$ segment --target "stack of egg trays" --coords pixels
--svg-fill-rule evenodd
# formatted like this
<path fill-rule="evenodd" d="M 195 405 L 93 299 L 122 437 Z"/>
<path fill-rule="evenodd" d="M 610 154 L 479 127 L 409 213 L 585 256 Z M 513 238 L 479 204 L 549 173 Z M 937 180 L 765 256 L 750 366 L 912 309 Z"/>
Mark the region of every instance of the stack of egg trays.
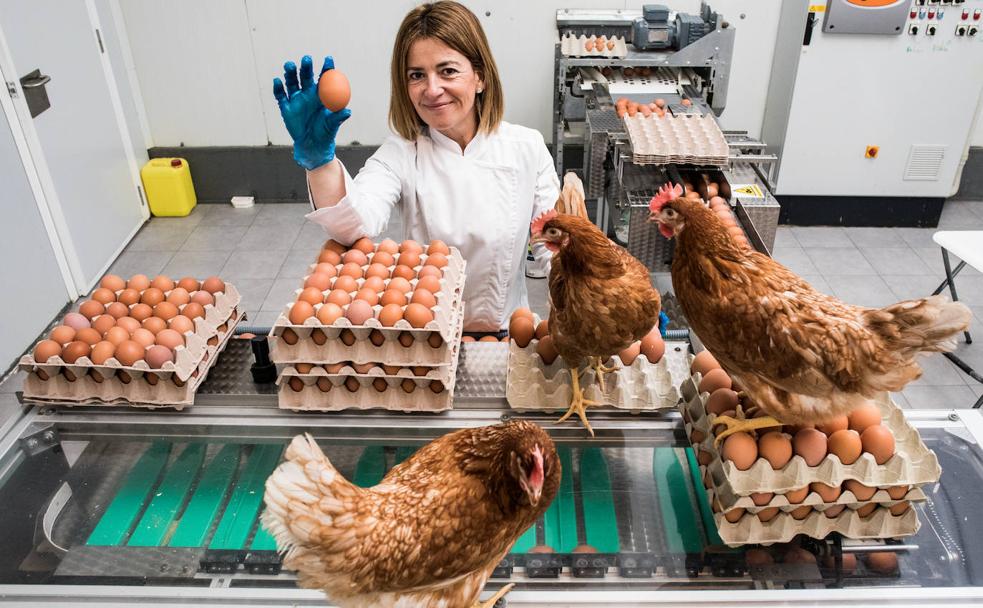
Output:
<path fill-rule="evenodd" d="M 345 317 L 338 318 L 331 326 L 324 326 L 314 315 L 299 326 L 290 322 L 288 316 L 292 303 L 287 303 L 270 331 L 271 359 L 283 367 L 278 382 L 279 406 L 284 409 L 330 411 L 352 408 L 367 409 L 376 407 L 386 409 L 424 411 L 437 411 L 450 408 L 453 398 L 453 381 L 444 384 L 446 391 L 423 398 L 414 390 L 412 403 L 407 406 L 408 399 L 378 399 L 381 394 L 374 390 L 361 390 L 356 392 L 357 397 L 341 397 L 346 391 L 322 393 L 315 387 L 317 368 L 310 374 L 299 374 L 291 364 L 308 363 L 316 366 L 349 362 L 356 364 L 371 363 L 404 367 L 448 367 L 451 377 L 456 370 L 464 313 L 463 290 L 466 277 L 466 262 L 457 248 L 451 247 L 434 308 L 434 320 L 421 328 L 414 328 L 403 318 L 392 327 L 383 327 L 377 318 L 381 305 L 373 306 L 374 317 L 361 325 L 354 325 Z M 287 385 L 291 376 L 303 376 L 306 389 L 298 393 Z M 350 330 L 356 338 L 352 345 L 346 345 L 338 338 L 344 330 Z M 385 339 L 380 347 L 373 344 L 368 337 L 373 331 L 379 331 Z M 405 332 L 413 336 L 413 343 L 407 348 L 398 342 L 399 335 Z M 287 344 L 282 334 L 289 329 L 299 336 L 295 344 Z M 321 331 L 326 339 L 320 345 L 311 337 L 314 331 Z M 434 348 L 428 341 L 435 334 L 441 338 L 441 344 Z M 423 254 L 419 265 L 414 268 L 417 272 L 426 263 L 427 255 Z M 373 378 L 369 377 L 358 380 L 370 388 Z M 363 267 L 363 273 L 372 263 L 374 252 Z M 365 283 L 363 278 L 357 280 L 357 290 Z M 419 279 L 415 278 L 409 282 L 414 289 Z M 398 253 L 393 267 L 399 263 Z"/>
<path fill-rule="evenodd" d="M 632 160 L 636 164 L 691 164 L 724 167 L 729 163 L 729 146 L 713 115 L 684 114 L 680 115 L 668 114 L 661 118 L 656 115 L 645 116 L 639 113 L 632 117 L 627 115 L 623 118 L 632 148 L 633 154 Z"/>
<path fill-rule="evenodd" d="M 592 368 L 581 375 L 580 385 L 586 399 L 605 403 L 614 408 L 635 413 L 673 408 L 679 400 L 679 392 L 672 377 L 683 377 L 688 371 L 689 362 L 685 351 L 677 352 L 667 346 L 666 353 L 657 364 L 651 363 L 640 353 L 629 367 L 618 358 L 612 358 L 619 369 L 604 376 L 606 392 L 602 393 Z M 536 351 L 538 340 L 534 337 L 526 347 L 521 347 L 513 340 L 509 341 L 506 394 L 510 407 L 517 410 L 552 412 L 565 411 L 570 407 L 572 392 L 570 369 L 560 355 L 548 366 Z M 536 328 L 540 322 L 538 315 L 534 315 Z"/>
<path fill-rule="evenodd" d="M 561 40 L 561 52 L 564 57 L 592 57 L 621 58 L 626 57 L 628 53 L 627 44 L 623 36 L 611 37 L 605 38 L 608 40 L 613 40 L 615 44 L 613 49 L 607 49 L 606 44 L 604 50 L 599 50 L 593 49 L 589 51 L 585 48 L 587 40 L 598 39 L 597 35 L 589 37 L 583 34 L 576 36 L 568 33 L 563 36 Z"/>
<path fill-rule="evenodd" d="M 706 413 L 708 394 L 697 390 L 702 375 L 697 373 L 682 383 L 680 409 L 684 420 L 687 437 L 692 437 L 693 431 L 701 431 L 704 441 L 693 445 L 695 452 L 709 452 L 710 463 L 700 466 L 712 503 L 720 509 L 713 515 L 721 539 L 730 546 L 787 542 L 799 534 L 821 539 L 835 532 L 852 539 L 881 539 L 908 536 L 917 532 L 919 524 L 915 509 L 910 508 L 895 517 L 888 509 L 900 502 L 920 502 L 926 498 L 921 486 L 937 482 L 941 473 L 937 458 L 885 392 L 874 401 L 882 413 L 882 422 L 895 435 L 896 453 L 888 462 L 878 465 L 871 454 L 864 452 L 856 462 L 846 466 L 830 453 L 818 466 L 809 467 L 800 456 L 794 455 L 788 464 L 780 470 L 773 469 L 766 459 L 760 458 L 747 470 L 740 471 L 729 461 L 724 461 L 714 444 L 712 429 L 714 415 Z M 813 491 L 800 503 L 791 506 L 783 493 L 805 487 L 814 481 L 837 487 L 850 478 L 866 486 L 878 488 L 909 486 L 908 494 L 893 500 L 885 489 L 878 489 L 869 500 L 860 501 L 848 490 L 844 490 L 836 501 L 827 503 Z M 780 513 L 768 522 L 761 522 L 756 513 L 772 507 L 779 507 Z M 791 511 L 810 504 L 815 510 L 800 521 L 791 516 Z M 750 496 L 756 493 L 771 493 L 775 495 L 768 504 L 755 505 Z M 746 513 L 734 523 L 727 521 L 723 514 L 735 508 L 744 509 Z M 827 517 L 821 512 L 837 505 L 847 506 L 837 517 Z M 863 518 L 856 510 L 868 504 L 880 505 L 869 515 Z"/>
<path fill-rule="evenodd" d="M 18 364 L 19 369 L 27 372 L 24 385 L 24 398 L 43 403 L 62 403 L 70 405 L 127 405 L 151 409 L 164 407 L 180 409 L 193 403 L 196 391 L 232 335 L 242 317 L 237 309 L 242 298 L 234 285 L 226 283 L 225 291 L 215 294 L 215 303 L 205 306 L 205 316 L 194 319 L 196 331 L 185 333 L 185 346 L 175 349 L 175 361 L 166 363 L 161 369 L 151 369 L 143 359 L 130 366 L 124 366 L 113 357 L 98 366 L 85 356 L 68 365 L 57 356 L 44 363 L 35 362 L 31 353 L 23 356 Z M 149 374 L 157 378 L 156 384 L 151 384 L 144 376 Z M 119 372 L 125 373 L 129 380 L 124 383 Z"/>

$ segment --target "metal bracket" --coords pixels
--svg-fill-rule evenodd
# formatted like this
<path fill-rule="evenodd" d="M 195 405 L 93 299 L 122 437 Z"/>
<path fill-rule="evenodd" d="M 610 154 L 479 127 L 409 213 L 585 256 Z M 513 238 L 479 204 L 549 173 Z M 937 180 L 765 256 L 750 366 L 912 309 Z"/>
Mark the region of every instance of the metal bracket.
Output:
<path fill-rule="evenodd" d="M 6 86 L 8 93 L 11 97 L 17 97 L 17 91 L 16 82 L 6 81 Z"/>
<path fill-rule="evenodd" d="M 60 442 L 56 428 L 53 424 L 48 424 L 44 425 L 38 425 L 18 439 L 21 446 L 28 456 L 34 456 L 57 446 Z"/>

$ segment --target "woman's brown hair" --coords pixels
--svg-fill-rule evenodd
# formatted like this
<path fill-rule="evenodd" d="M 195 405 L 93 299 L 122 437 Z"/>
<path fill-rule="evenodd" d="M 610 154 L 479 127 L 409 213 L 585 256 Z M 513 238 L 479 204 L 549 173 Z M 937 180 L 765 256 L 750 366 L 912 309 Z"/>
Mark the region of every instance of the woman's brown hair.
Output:
<path fill-rule="evenodd" d="M 410 49 L 413 43 L 421 39 L 432 38 L 440 41 L 466 57 L 483 82 L 483 91 L 477 94 L 475 100 L 478 122 L 478 131 L 484 133 L 495 132 L 504 115 L 504 99 L 496 65 L 483 29 L 476 16 L 467 8 L 457 2 L 446 0 L 420 5 L 408 13 L 399 28 L 393 50 L 391 65 L 391 99 L 389 111 L 389 122 L 394 131 L 407 140 L 415 140 L 425 125 L 416 112 L 408 94 L 408 76 L 407 63 Z"/>

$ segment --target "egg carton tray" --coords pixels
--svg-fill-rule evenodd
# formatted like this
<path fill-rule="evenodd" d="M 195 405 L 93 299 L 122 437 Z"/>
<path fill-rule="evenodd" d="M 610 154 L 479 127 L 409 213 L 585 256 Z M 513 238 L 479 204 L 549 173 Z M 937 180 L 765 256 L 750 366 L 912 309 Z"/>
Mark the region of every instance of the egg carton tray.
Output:
<path fill-rule="evenodd" d="M 685 348 L 673 343 L 667 343 L 665 355 L 657 364 L 651 364 L 641 353 L 630 366 L 625 366 L 618 357 L 613 358 L 619 369 L 605 377 L 606 392 L 602 394 L 593 369 L 588 369 L 581 377 L 581 385 L 586 399 L 603 402 L 614 408 L 634 412 L 655 411 L 674 407 L 679 399 L 679 392 L 673 381 L 673 375 L 687 373 L 689 356 Z M 509 343 L 506 396 L 510 407 L 519 410 L 552 412 L 567 410 L 570 406 L 572 391 L 570 370 L 560 356 L 547 366 L 535 350 L 539 340 L 534 339 L 525 347 L 519 347 L 515 340 Z"/>
<path fill-rule="evenodd" d="M 182 386 L 173 383 L 173 372 L 135 368 L 122 368 L 131 378 L 129 383 L 122 382 L 117 375 L 98 382 L 89 374 L 81 375 L 72 383 L 62 373 L 43 381 L 33 372 L 26 375 L 23 391 L 26 400 L 38 403 L 53 403 L 71 406 L 95 406 L 118 405 L 149 409 L 170 408 L 180 410 L 194 402 L 196 391 L 202 383 L 233 335 L 240 319 L 229 321 L 227 332 L 218 334 L 219 341 L 213 346 L 209 346 L 206 355 L 192 371 L 186 381 L 180 378 Z M 155 374 L 158 378 L 157 384 L 152 385 L 143 378 L 147 374 Z"/>
<path fill-rule="evenodd" d="M 730 151 L 726 140 L 719 126 L 712 115 L 684 114 L 679 115 L 669 114 L 663 117 L 655 115 L 645 116 L 639 112 L 632 116 L 627 116 L 623 118 L 632 148 L 633 162 L 637 164 L 690 164 L 709 165 L 723 167 L 728 165 Z"/>
<path fill-rule="evenodd" d="M 614 48 L 608 49 L 606 44 L 604 49 L 599 51 L 595 49 L 588 51 L 586 45 L 588 40 L 597 40 L 597 36 L 587 36 L 582 34 L 578 36 L 567 34 L 561 38 L 561 54 L 565 57 L 596 57 L 619 58 L 626 57 L 628 53 L 627 44 L 623 36 L 611 37 L 607 37 L 606 39 L 614 42 Z"/>
<path fill-rule="evenodd" d="M 709 452 L 713 460 L 707 466 L 718 494 L 722 498 L 748 496 L 753 493 L 768 492 L 783 494 L 815 482 L 836 486 L 851 478 L 869 487 L 916 486 L 938 482 L 941 472 L 936 455 L 925 444 L 916 430 L 908 422 L 902 412 L 886 393 L 880 394 L 874 401 L 881 411 L 883 423 L 895 436 L 895 455 L 884 464 L 877 464 L 872 455 L 864 451 L 854 464 L 846 465 L 829 453 L 818 466 L 809 467 L 801 456 L 796 455 L 780 470 L 773 469 L 767 460 L 760 458 L 747 470 L 738 470 L 731 462 L 722 460 L 716 447 L 711 429 L 713 415 L 708 418 L 705 408 L 707 393 L 700 394 L 697 389 L 701 376 L 697 373 L 683 382 L 680 388 L 683 398 L 680 404 L 684 419 L 690 421 L 687 425 L 687 437 L 694 428 L 704 433 L 707 438 L 693 447 L 698 455 L 701 450 Z M 724 504 L 722 499 L 722 507 L 731 508 L 733 503 Z"/>
<path fill-rule="evenodd" d="M 466 277 L 466 262 L 457 247 L 450 247 L 450 253 L 447 257 L 447 264 L 443 269 L 443 275 L 440 280 L 442 286 L 446 288 L 441 292 L 446 294 L 459 293 L 463 288 Z M 412 268 L 417 274 L 421 268 L 426 265 L 426 261 L 430 256 L 426 254 L 421 254 L 419 264 Z M 367 254 L 368 263 L 362 266 L 363 276 L 375 258 L 376 253 Z M 403 254 L 394 254 L 395 263 L 387 267 L 391 274 L 394 268 L 399 265 L 399 261 Z M 314 263 L 309 266 L 307 275 L 312 274 L 318 263 Z M 334 266 L 339 274 L 344 264 L 338 264 Z M 364 283 L 364 279 L 357 280 L 360 287 Z M 415 278 L 410 282 L 415 286 L 417 279 Z M 442 297 L 438 295 L 437 299 L 439 304 Z M 302 284 L 309 277 L 305 276 L 301 283 Z M 390 279 L 385 280 L 387 287 Z"/>
<path fill-rule="evenodd" d="M 866 517 L 862 517 L 856 510 L 846 509 L 834 518 L 826 517 L 821 511 L 815 511 L 801 520 L 797 520 L 788 513 L 780 513 L 768 522 L 761 522 L 756 515 L 746 514 L 734 523 L 727 522 L 722 513 L 713 514 L 718 533 L 725 544 L 733 547 L 749 544 L 769 544 L 789 542 L 799 534 L 822 540 L 834 532 L 851 539 L 884 539 L 899 538 L 914 535 L 921 528 L 915 508 L 910 508 L 901 515 L 892 515 L 887 507 L 879 507 Z"/>
<path fill-rule="evenodd" d="M 721 511 L 728 511 L 739 508 L 754 514 L 769 508 L 779 508 L 782 513 L 789 512 L 804 506 L 810 506 L 822 512 L 830 507 L 841 505 L 855 509 L 870 504 L 877 504 L 889 507 L 901 502 L 913 503 L 927 501 L 927 496 L 921 488 L 913 487 L 900 499 L 891 498 L 886 489 L 878 489 L 872 497 L 866 500 L 860 500 L 850 491 L 844 489 L 836 501 L 826 502 L 815 492 L 810 492 L 804 500 L 798 503 L 791 504 L 784 494 L 777 494 L 765 505 L 756 505 L 750 497 L 735 497 L 717 493 L 711 483 L 711 487 L 707 489 L 709 499 L 711 504 L 718 499 Z M 700 467 L 701 471 L 705 471 L 705 467 Z"/>
<path fill-rule="evenodd" d="M 163 367 L 158 369 L 151 369 L 145 360 L 141 360 L 130 366 L 124 365 L 115 358 L 111 358 L 102 364 L 95 364 L 88 356 L 82 357 L 73 363 L 67 363 L 57 355 L 44 362 L 34 361 L 33 352 L 23 356 L 18 363 L 18 369 L 30 373 L 42 372 L 38 381 L 45 382 L 40 378 L 59 376 L 64 369 L 77 377 L 87 376 L 91 370 L 104 376 L 113 376 L 117 371 L 124 370 L 130 373 L 140 373 L 151 372 L 170 377 L 174 375 L 183 381 L 187 381 L 195 370 L 214 353 L 216 345 L 228 331 L 229 324 L 237 324 L 239 315 L 238 310 L 233 307 L 229 317 L 216 326 L 201 317 L 195 319 L 195 332 L 184 333 L 185 345 L 175 349 L 175 361 L 165 363 Z"/>
<path fill-rule="evenodd" d="M 339 378 L 343 381 L 346 377 L 366 378 L 370 380 L 377 378 L 392 379 L 415 378 L 441 381 L 445 386 L 453 384 L 455 370 L 456 366 L 453 362 L 457 361 L 460 348 L 460 341 L 457 346 L 450 351 L 450 357 L 445 365 L 431 366 L 412 366 L 426 368 L 427 372 L 423 376 L 418 375 L 409 367 L 398 366 L 399 370 L 394 374 L 390 374 L 380 367 L 374 367 L 364 373 L 356 371 L 351 362 L 347 362 L 335 372 L 329 372 L 322 364 L 314 364 L 311 370 L 305 373 L 297 370 L 295 364 L 289 364 L 283 367 L 280 376 L 285 377 L 313 377 L 315 381 L 319 378 L 324 377 L 334 380 Z"/>

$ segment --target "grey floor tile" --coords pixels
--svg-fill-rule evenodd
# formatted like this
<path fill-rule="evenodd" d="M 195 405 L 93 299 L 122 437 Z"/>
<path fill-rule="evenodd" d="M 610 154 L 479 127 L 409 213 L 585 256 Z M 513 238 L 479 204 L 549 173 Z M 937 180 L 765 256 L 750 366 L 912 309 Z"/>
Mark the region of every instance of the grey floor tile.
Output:
<path fill-rule="evenodd" d="M 178 226 L 184 229 L 189 230 L 199 224 L 208 213 L 208 208 L 204 205 L 196 205 L 187 216 L 179 217 L 152 217 L 149 221 L 149 225 L 165 227 L 172 226 Z"/>
<path fill-rule="evenodd" d="M 238 279 L 228 281 L 234 284 L 240 294 L 242 299 L 240 305 L 240 309 L 259 311 L 267 297 L 274 281 L 273 279 Z"/>
<path fill-rule="evenodd" d="M 253 327 L 271 327 L 276 321 L 280 313 L 273 311 L 259 311 L 257 312 L 247 312 L 247 318 L 246 325 Z"/>
<path fill-rule="evenodd" d="M 159 224 L 151 222 L 145 225 L 131 241 L 126 248 L 130 251 L 174 251 L 180 249 L 188 237 L 188 230 L 179 224 Z"/>
<path fill-rule="evenodd" d="M 912 409 L 964 409 L 972 407 L 976 399 L 972 390 L 966 385 L 960 386 L 912 386 L 906 387 L 903 393 Z"/>
<path fill-rule="evenodd" d="M 909 247 L 859 248 L 862 254 L 878 274 L 885 275 L 909 274 L 914 275 L 931 275 L 935 274 L 929 266 L 925 264 L 918 254 Z"/>
<path fill-rule="evenodd" d="M 290 223 L 261 223 L 257 220 L 246 232 L 235 246 L 240 250 L 254 251 L 289 250 L 293 246 L 302 227 L 302 222 Z"/>
<path fill-rule="evenodd" d="M 114 262 L 109 269 L 109 273 L 118 275 L 124 278 L 137 274 L 145 274 L 151 277 L 161 273 L 175 252 L 169 251 L 165 252 L 155 251 L 134 251 L 126 250 Z"/>
<path fill-rule="evenodd" d="M 295 291 L 301 287 L 300 281 L 295 278 L 279 278 L 274 281 L 268 294 L 261 307 L 260 311 L 280 311 L 289 303 L 295 300 Z"/>
<path fill-rule="evenodd" d="M 980 217 L 983 218 L 983 201 L 964 201 L 970 203 L 969 208 Z"/>
<path fill-rule="evenodd" d="M 779 226 L 777 229 L 773 249 L 777 249 L 789 247 L 801 247 L 801 245 L 795 236 L 793 228 L 789 226 Z"/>
<path fill-rule="evenodd" d="M 918 362 L 923 371 L 923 376 L 913 382 L 908 386 L 952 386 L 965 385 L 963 372 L 954 364 L 937 352 L 919 356 Z"/>
<path fill-rule="evenodd" d="M 819 275 L 819 271 L 807 253 L 805 249 L 793 247 L 776 248 L 773 252 L 773 258 L 793 272 L 800 275 Z"/>
<path fill-rule="evenodd" d="M 293 249 L 301 249 L 309 252 L 313 255 L 320 251 L 325 242 L 329 237 L 322 226 L 309 221 L 305 221 L 302 226 L 296 240 L 293 245 Z"/>
<path fill-rule="evenodd" d="M 815 289 L 820 292 L 831 295 L 834 295 L 831 287 L 827 281 L 822 275 L 816 274 L 801 274 L 801 278 L 810 284 Z"/>
<path fill-rule="evenodd" d="M 940 247 L 934 247 L 913 249 L 939 279 L 939 283 L 945 276 L 945 269 Z M 981 271 L 967 264 L 957 275 L 957 285 L 960 278 L 967 276 L 983 276 Z M 950 264 L 950 268 L 954 271 L 961 259 L 951 253 L 949 254 Z"/>
<path fill-rule="evenodd" d="M 983 277 L 979 276 L 970 276 L 964 277 L 960 274 L 956 279 L 956 286 L 958 299 L 969 306 L 983 306 Z"/>
<path fill-rule="evenodd" d="M 226 280 L 248 279 L 275 279 L 286 257 L 288 252 L 283 250 L 241 250 L 233 253 L 221 271 L 221 276 Z"/>
<path fill-rule="evenodd" d="M 301 278 L 307 275 L 311 264 L 315 262 L 317 258 L 317 251 L 295 250 L 290 251 L 287 255 L 278 273 L 277 278 Z"/>
<path fill-rule="evenodd" d="M 895 228 L 895 230 L 911 248 L 937 247 L 932 239 L 932 235 L 938 230 L 934 228 Z"/>
<path fill-rule="evenodd" d="M 242 209 L 236 209 L 230 205 L 220 204 L 211 204 L 201 222 L 202 225 L 217 226 L 250 226 L 260 211 L 262 205 L 255 205 L 254 207 Z"/>
<path fill-rule="evenodd" d="M 854 244 L 842 227 L 811 226 L 809 227 L 793 227 L 793 234 L 802 247 L 806 248 L 819 247 L 825 248 L 844 247 L 854 247 Z"/>
<path fill-rule="evenodd" d="M 939 279 L 936 277 L 928 275 L 909 275 L 882 275 L 882 279 L 887 283 L 898 300 L 905 300 L 926 297 L 930 295 L 938 285 Z"/>
<path fill-rule="evenodd" d="M 185 251 L 221 251 L 230 252 L 234 250 L 249 228 L 245 226 L 212 225 L 202 224 L 195 228 L 188 237 L 181 249 Z"/>
<path fill-rule="evenodd" d="M 907 246 L 907 244 L 901 236 L 892 228 L 856 227 L 847 227 L 845 230 L 848 236 L 857 247 L 862 249 L 867 248 L 886 248 Z"/>
<path fill-rule="evenodd" d="M 222 276 L 222 270 L 231 255 L 230 251 L 180 251 L 175 254 L 164 268 L 163 273 L 175 278 L 190 276 L 200 279 L 215 275 Z"/>
<path fill-rule="evenodd" d="M 861 306 L 876 307 L 885 306 L 894 303 L 897 299 L 887 284 L 877 275 L 827 275 L 825 277 L 835 296 L 847 303 Z"/>
<path fill-rule="evenodd" d="M 964 201 L 947 200 L 944 205 L 938 227 L 940 229 L 951 229 L 962 230 L 979 229 L 983 228 L 983 217 L 980 217 L 974 210 L 974 206 L 979 203 Z"/>
<path fill-rule="evenodd" d="M 834 275 L 871 275 L 876 274 L 873 268 L 860 251 L 852 246 L 848 248 L 823 248 L 815 247 L 805 248 L 806 252 L 820 274 L 825 276 Z"/>
<path fill-rule="evenodd" d="M 907 409 L 911 407 L 903 393 L 891 393 L 890 396 L 894 403 L 903 409 Z"/>
<path fill-rule="evenodd" d="M 290 224 L 306 221 L 304 216 L 312 211 L 309 203 L 282 203 L 259 205 L 260 209 L 254 224 L 265 224 L 263 225 L 287 223 Z"/>

